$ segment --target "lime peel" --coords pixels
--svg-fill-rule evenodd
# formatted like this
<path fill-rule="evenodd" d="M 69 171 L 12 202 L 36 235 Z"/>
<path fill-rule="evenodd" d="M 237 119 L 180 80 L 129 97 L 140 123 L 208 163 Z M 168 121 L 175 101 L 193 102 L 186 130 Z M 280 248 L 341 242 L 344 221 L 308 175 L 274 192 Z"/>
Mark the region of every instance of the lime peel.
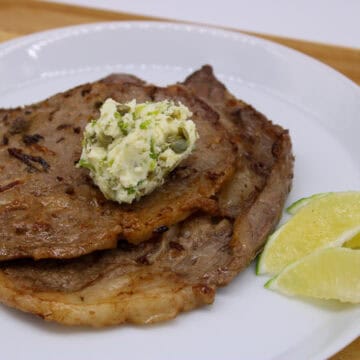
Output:
<path fill-rule="evenodd" d="M 290 215 L 294 215 L 301 209 L 306 206 L 311 202 L 314 200 L 318 199 L 333 193 L 334 192 L 330 192 L 326 193 L 321 193 L 315 194 L 311 196 L 302 198 L 296 201 L 286 208 L 286 212 L 290 214 Z"/>

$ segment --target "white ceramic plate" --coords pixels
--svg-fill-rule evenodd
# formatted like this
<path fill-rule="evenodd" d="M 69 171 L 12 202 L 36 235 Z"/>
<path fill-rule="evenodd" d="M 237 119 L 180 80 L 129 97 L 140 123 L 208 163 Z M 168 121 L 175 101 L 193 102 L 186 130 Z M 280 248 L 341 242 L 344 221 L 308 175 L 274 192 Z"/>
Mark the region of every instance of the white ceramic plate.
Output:
<path fill-rule="evenodd" d="M 252 104 L 276 122 L 289 129 L 292 137 L 296 159 L 294 184 L 288 202 L 317 192 L 360 189 L 360 141 L 360 92 L 358 87 L 340 74 L 316 61 L 292 50 L 254 37 L 202 27 L 161 23 L 130 22 L 98 24 L 67 28 L 36 34 L 0 45 L 0 107 L 23 105 L 39 100 L 83 82 L 94 80 L 112 72 L 129 72 L 155 83 L 164 84 L 182 80 L 185 76 L 205 63 L 212 64 L 218 77 L 239 97 Z M 336 303 L 314 302 L 284 297 L 263 288 L 266 277 L 256 277 L 252 266 L 237 277 L 229 286 L 219 291 L 214 305 L 181 315 L 175 320 L 159 325 L 142 327 L 124 326 L 104 330 L 72 329 L 44 322 L 30 315 L 0 306 L 1 359 L 33 358 L 42 359 L 159 359 L 324 359 L 340 349 L 360 334 L 360 307 L 340 305 Z"/>

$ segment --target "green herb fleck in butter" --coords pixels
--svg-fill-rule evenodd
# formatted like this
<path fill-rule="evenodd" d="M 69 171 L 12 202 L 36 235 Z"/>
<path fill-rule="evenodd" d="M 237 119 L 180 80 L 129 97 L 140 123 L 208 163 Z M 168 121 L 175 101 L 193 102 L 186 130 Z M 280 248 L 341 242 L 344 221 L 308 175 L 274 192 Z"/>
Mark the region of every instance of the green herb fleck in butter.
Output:
<path fill-rule="evenodd" d="M 120 203 L 129 203 L 151 192 L 165 181 L 165 176 L 193 151 L 198 135 L 195 124 L 191 119 L 192 114 L 188 108 L 180 103 L 176 105 L 173 101 L 166 100 L 157 102 L 136 103 L 136 99 L 124 104 L 118 103 L 112 99 L 107 99 L 101 107 L 99 119 L 90 121 L 85 128 L 84 135 L 82 153 L 78 166 L 89 169 L 92 178 L 106 198 L 114 200 Z"/>

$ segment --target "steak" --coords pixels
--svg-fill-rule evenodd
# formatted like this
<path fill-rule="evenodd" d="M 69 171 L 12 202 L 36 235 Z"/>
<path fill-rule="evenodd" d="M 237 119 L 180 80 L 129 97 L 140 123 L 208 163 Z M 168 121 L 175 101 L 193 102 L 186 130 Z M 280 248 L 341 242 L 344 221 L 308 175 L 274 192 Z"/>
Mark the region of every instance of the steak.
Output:
<path fill-rule="evenodd" d="M 173 318 L 179 313 L 213 302 L 217 287 L 226 285 L 252 261 L 277 223 L 291 185 L 293 160 L 288 132 L 273 124 L 250 106 L 234 98 L 214 76 L 210 67 L 205 67 L 185 80 L 185 86 L 199 96 L 221 114 L 220 121 L 230 130 L 237 147 L 236 171 L 214 198 L 219 206 L 216 216 L 200 212 L 194 213 L 185 220 L 172 226 L 157 237 L 137 245 L 121 240 L 116 249 L 95 252 L 77 259 L 63 260 L 20 260 L 0 263 L 0 300 L 8 305 L 39 315 L 47 320 L 51 320 L 70 325 L 104 326 L 128 322 L 141 324 L 158 322 Z M 237 198 L 231 197 L 232 190 Z"/>
<path fill-rule="evenodd" d="M 37 104 L 10 110 L 0 110 L 0 132 L 2 140 L 0 147 L 0 260 L 30 257 L 35 259 L 48 258 L 72 258 L 101 249 L 114 248 L 120 238 L 136 243 L 149 239 L 160 230 L 185 219 L 192 213 L 201 209 L 205 212 L 214 213 L 218 210 L 218 204 L 212 198 L 234 171 L 235 148 L 219 120 L 219 115 L 203 101 L 197 98 L 183 86 L 175 85 L 165 88 L 144 85 L 140 79 L 127 75 L 113 75 L 101 81 L 84 85 L 52 97 Z M 120 102 L 126 102 L 135 98 L 139 102 L 151 101 L 162 97 L 182 102 L 191 109 L 200 137 L 196 144 L 196 150 L 172 172 L 163 186 L 131 205 L 122 205 L 106 199 L 88 175 L 88 170 L 76 168 L 81 152 L 82 132 L 88 121 L 99 116 L 99 105 L 109 96 Z"/>
<path fill-rule="evenodd" d="M 279 126 L 274 124 L 250 105 L 241 100 L 235 98 L 214 75 L 211 67 L 206 65 L 186 78 L 184 85 L 192 90 L 198 96 L 206 101 L 221 115 L 220 120 L 222 124 L 228 131 L 237 147 L 236 169 L 233 178 L 224 185 L 218 194 L 218 201 L 222 215 L 233 219 L 234 223 L 232 246 L 233 250 L 237 255 L 232 260 L 228 267 L 228 271 L 236 274 L 254 258 L 261 249 L 268 235 L 274 228 L 278 222 L 287 196 L 291 188 L 294 158 L 291 149 L 291 142 L 288 131 Z M 231 281 L 231 275 L 225 282 Z"/>

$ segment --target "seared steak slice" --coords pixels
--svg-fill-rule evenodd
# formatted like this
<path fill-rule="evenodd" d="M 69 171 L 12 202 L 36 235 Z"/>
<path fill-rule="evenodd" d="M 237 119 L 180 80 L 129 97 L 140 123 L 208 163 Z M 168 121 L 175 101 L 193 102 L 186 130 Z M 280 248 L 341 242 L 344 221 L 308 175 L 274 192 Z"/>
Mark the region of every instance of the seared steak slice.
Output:
<path fill-rule="evenodd" d="M 273 124 L 251 106 L 242 101 L 237 99 L 229 93 L 225 86 L 215 78 L 211 67 L 207 65 L 192 74 L 185 80 L 184 85 L 191 89 L 198 96 L 205 100 L 221 115 L 220 120 L 223 126 L 227 129 L 233 140 L 237 145 L 237 151 L 236 170 L 232 181 L 228 182 L 226 186 L 222 188 L 218 197 L 223 214 L 235 218 L 245 211 L 249 205 L 253 201 L 264 186 L 276 159 L 274 153 L 284 137 L 288 137 L 287 132 L 279 126 Z"/>
<path fill-rule="evenodd" d="M 250 105 L 234 97 L 214 75 L 211 66 L 206 65 L 186 78 L 184 85 L 211 105 L 220 115 L 220 122 L 228 131 L 237 147 L 236 169 L 232 179 L 223 186 L 218 194 L 218 200 L 222 215 L 234 219 L 232 246 L 233 251 L 237 254 L 231 262 L 231 266 L 227 266 L 230 276 L 225 283 L 231 280 L 232 276 L 253 259 L 262 247 L 268 235 L 274 228 L 279 220 L 287 195 L 290 190 L 293 174 L 293 157 L 291 149 L 291 142 L 288 131 L 274 124 Z"/>
<path fill-rule="evenodd" d="M 165 88 L 144 85 L 137 78 L 119 74 L 91 84 L 87 84 L 54 96 L 37 104 L 11 110 L 0 110 L 0 132 L 1 136 L 0 153 L 0 261 L 24 257 L 43 258 L 67 258 L 76 257 L 100 249 L 114 248 L 119 238 L 135 243 L 149 239 L 162 227 L 171 225 L 183 220 L 199 208 L 210 213 L 217 211 L 217 202 L 211 198 L 234 171 L 235 149 L 218 119 L 218 115 L 205 102 L 196 98 L 180 84 Z M 193 154 L 183 161 L 168 178 L 163 186 L 134 204 L 130 205 L 120 205 L 111 201 L 107 201 L 89 177 L 87 169 L 79 169 L 75 167 L 81 153 L 82 131 L 89 120 L 98 116 L 99 106 L 109 96 L 122 103 L 135 98 L 140 102 L 148 101 L 162 97 L 180 101 L 190 108 L 200 136 Z"/>
<path fill-rule="evenodd" d="M 193 220 L 189 220 L 180 225 L 175 225 L 157 241 L 148 241 L 136 246 L 120 241 L 118 249 L 93 253 L 77 259 L 63 260 L 42 260 L 35 262 L 28 260 L 19 260 L 8 264 L 4 263 L 0 264 L 0 298 L 2 302 L 25 311 L 29 311 L 47 319 L 70 325 L 85 324 L 95 326 L 102 326 L 127 322 L 144 324 L 162 321 L 175 317 L 177 313 L 214 302 L 215 285 L 207 285 L 203 276 L 207 269 L 212 267 L 213 263 L 223 253 L 222 247 L 229 243 L 231 236 L 231 224 L 226 219 L 214 226 L 206 217 L 198 217 Z"/>
<path fill-rule="evenodd" d="M 254 110 L 250 112 L 243 124 L 228 115 L 222 120 L 234 124 L 233 130 L 240 126 L 250 136 L 264 132 L 265 140 L 258 139 L 251 145 L 241 137 L 236 136 L 239 156 L 237 173 L 228 185 L 236 189 L 237 199 L 229 207 L 227 201 L 220 199 L 224 215 L 214 217 L 196 214 L 159 235 L 156 239 L 135 246 L 120 240 L 117 249 L 98 252 L 76 259 L 58 261 L 50 260 L 33 261 L 22 260 L 0 264 L 0 300 L 9 305 L 64 324 L 102 326 L 126 322 L 139 323 L 152 323 L 173 318 L 180 312 L 213 302 L 216 288 L 226 284 L 253 259 L 278 221 L 291 182 L 293 158 L 288 133 L 274 125 Z M 222 104 L 228 96 L 238 103 L 213 76 L 208 67 L 192 76 L 202 76 L 207 72 L 207 83 L 202 84 L 206 94 L 211 92 L 205 86 L 223 90 L 223 97 L 213 104 L 210 96 L 203 95 L 204 100 L 225 111 L 228 104 Z M 267 156 L 267 172 L 260 172 L 251 166 L 252 162 L 265 161 Z M 242 154 L 252 149 L 251 156 L 244 157 L 250 161 L 241 167 Z M 251 192 L 242 184 L 246 180 L 252 188 Z M 272 149 L 268 154 L 262 146 Z M 241 169 L 246 169 L 245 175 L 241 175 Z M 256 188 L 253 179 L 260 185 Z M 259 180 L 254 173 L 261 175 Z"/>

